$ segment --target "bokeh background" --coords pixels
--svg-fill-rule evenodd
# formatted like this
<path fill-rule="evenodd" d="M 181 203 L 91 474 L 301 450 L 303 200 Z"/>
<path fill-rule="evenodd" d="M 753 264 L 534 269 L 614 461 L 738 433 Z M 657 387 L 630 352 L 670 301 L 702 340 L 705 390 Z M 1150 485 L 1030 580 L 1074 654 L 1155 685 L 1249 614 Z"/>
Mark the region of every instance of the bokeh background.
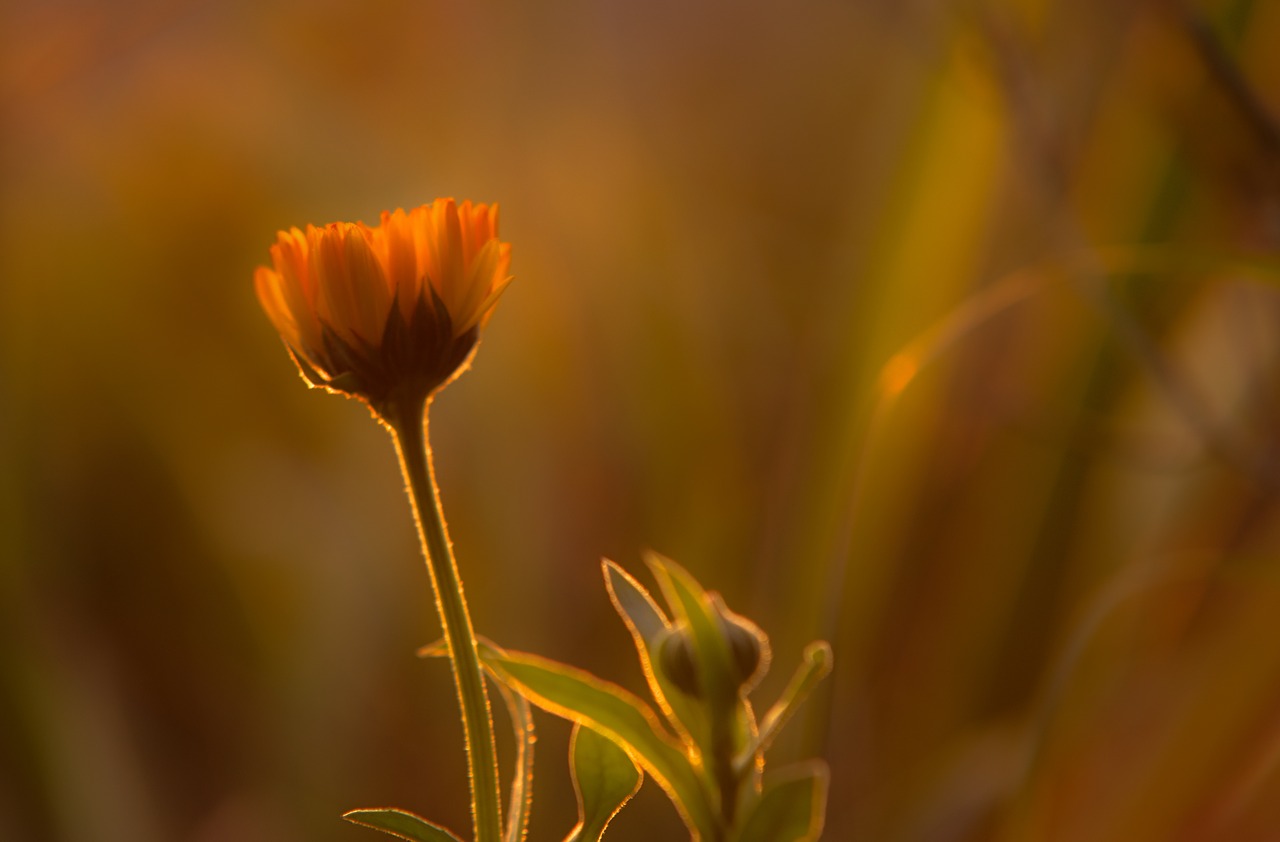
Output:
<path fill-rule="evenodd" d="M 359 404 L 306 390 L 253 297 L 250 278 L 279 227 L 357 218 L 447 195 L 499 202 L 516 272 L 472 369 L 437 401 L 432 428 L 444 497 L 478 628 L 502 643 L 578 664 L 638 691 L 644 686 L 627 633 L 608 605 L 597 565 L 607 555 L 641 575 L 644 547 L 670 554 L 772 635 L 775 665 L 756 702 L 770 704 L 811 638 L 833 641 L 837 670 L 772 753 L 775 764 L 822 754 L 832 766 L 827 840 L 1274 840 L 1280 832 L 1280 365 L 1280 49 L 1280 3 L 1257 0 L 693 0 L 519 2 L 158 0 L 3 0 L 0 12 L 0 839 L 22 842 L 340 842 L 378 838 L 337 818 L 345 809 L 392 804 L 467 829 L 464 761 L 447 668 L 413 654 L 439 634 L 390 442 Z M 561 839 L 575 820 L 563 722 L 541 714 L 533 840 Z M 618 842 L 683 838 L 675 813 L 651 781 L 609 832 Z"/>

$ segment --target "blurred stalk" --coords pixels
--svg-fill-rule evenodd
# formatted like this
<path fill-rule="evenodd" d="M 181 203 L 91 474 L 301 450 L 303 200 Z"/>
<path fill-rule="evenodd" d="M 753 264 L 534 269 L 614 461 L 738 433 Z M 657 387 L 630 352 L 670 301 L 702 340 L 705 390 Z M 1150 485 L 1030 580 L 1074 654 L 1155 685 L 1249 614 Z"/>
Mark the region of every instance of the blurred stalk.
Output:
<path fill-rule="evenodd" d="M 1108 329 L 1080 361 L 1089 369 L 1072 421 L 1066 453 L 1075 454 L 1061 462 L 1033 553 L 1035 559 L 1016 604 L 1018 635 L 1010 638 L 1001 660 L 1011 665 L 1010 675 L 1026 675 L 1041 683 L 1038 690 L 1016 681 L 1004 690 L 1002 703 L 1015 706 L 1031 691 L 1034 713 L 1029 732 L 1024 780 L 1002 821 L 1000 839 L 1022 839 L 1040 832 L 1036 781 L 1046 773 L 1048 740 L 1062 699 L 1064 676 L 1095 627 L 1089 622 L 1068 629 L 1067 642 L 1056 669 L 1039 669 L 1072 599 L 1065 594 L 1065 574 L 1077 550 L 1081 511 L 1096 464 L 1091 447 L 1097 418 L 1108 417 L 1128 393 L 1135 375 L 1144 374 L 1212 454 L 1264 487 L 1273 481 L 1274 471 L 1269 460 L 1259 460 L 1230 427 L 1211 415 L 1204 399 L 1162 349 L 1161 337 L 1181 317 L 1192 296 L 1164 285 L 1141 285 L 1142 271 L 1115 271 L 1089 242 L 1082 226 L 1067 218 L 1060 232 L 1069 249 L 1082 251 L 1090 265 L 1073 277 L 1079 292 L 1101 316 Z M 1229 0 L 1219 5 L 1217 28 L 1187 4 L 1175 1 L 1174 7 L 1212 76 L 1263 142 L 1270 140 L 1271 123 L 1253 110 L 1257 102 L 1234 68 L 1231 45 L 1218 40 L 1223 36 L 1238 42 L 1246 31 L 1252 0 Z M 1161 150 L 1152 185 L 1135 228 L 1134 242 L 1158 248 L 1175 240 L 1186 211 L 1196 199 L 1195 172 L 1184 150 L 1171 143 Z M 1123 565 L 1091 603 L 1092 613 L 1100 616 L 1130 581 L 1143 579 L 1145 560 L 1139 559 Z M 1049 182 L 1044 137 L 1034 135 L 1021 145 L 1030 151 L 1029 163 Z M 1140 821 L 1167 810 L 1133 799 L 1128 808 Z M 1013 74 L 1004 67 L 1007 88 Z M 1137 370 L 1126 370 L 1124 363 L 1137 363 Z M 1014 107 L 1026 106 L 1011 94 Z"/>

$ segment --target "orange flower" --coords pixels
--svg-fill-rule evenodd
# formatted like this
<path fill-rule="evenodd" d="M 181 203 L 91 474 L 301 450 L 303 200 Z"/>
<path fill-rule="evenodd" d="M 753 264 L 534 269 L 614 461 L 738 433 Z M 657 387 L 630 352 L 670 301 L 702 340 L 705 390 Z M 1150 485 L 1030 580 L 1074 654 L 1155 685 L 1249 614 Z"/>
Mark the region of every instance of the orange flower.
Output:
<path fill-rule="evenodd" d="M 445 385 L 467 365 L 499 296 L 509 282 L 510 246 L 497 238 L 498 206 L 441 199 L 409 211 L 383 212 L 378 226 L 341 222 L 280 232 L 271 250 L 274 268 L 258 267 L 254 284 L 261 304 L 286 343 L 304 378 L 312 385 L 364 399 L 379 413 L 389 400 L 426 398 Z"/>

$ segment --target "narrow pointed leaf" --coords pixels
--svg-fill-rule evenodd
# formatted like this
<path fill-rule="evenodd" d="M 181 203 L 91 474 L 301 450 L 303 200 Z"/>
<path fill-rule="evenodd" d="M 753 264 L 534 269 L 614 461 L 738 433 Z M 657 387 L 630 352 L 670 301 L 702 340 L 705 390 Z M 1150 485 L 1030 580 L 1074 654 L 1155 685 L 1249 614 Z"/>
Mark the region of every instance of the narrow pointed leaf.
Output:
<path fill-rule="evenodd" d="M 534 744 L 536 737 L 530 706 L 524 697 L 512 691 L 495 671 L 492 665 L 482 660 L 485 671 L 494 682 L 507 708 L 514 732 L 516 748 L 516 755 L 509 799 L 507 826 L 504 835 L 504 842 L 522 842 L 526 837 L 532 798 Z M 419 649 L 417 654 L 421 657 L 437 658 L 448 657 L 444 641 L 440 639 Z M 482 645 L 495 652 L 504 651 L 489 640 L 481 637 Z"/>
<path fill-rule="evenodd" d="M 495 682 L 507 708 L 515 731 L 516 753 L 507 815 L 508 823 L 504 837 L 505 842 L 525 842 L 532 799 L 534 745 L 536 740 L 535 730 L 530 705 L 523 697 L 513 691 L 494 676 Z M 492 670 L 485 670 L 493 676 Z"/>
<path fill-rule="evenodd" d="M 652 776 L 667 793 L 696 839 L 714 839 L 715 818 L 708 793 L 700 776 L 681 747 L 662 727 L 656 715 L 648 705 L 621 687 L 602 680 L 585 671 L 531 654 L 514 652 L 500 653 L 482 646 L 481 655 L 510 686 L 539 707 L 597 731 L 624 747 L 640 767 Z"/>
<path fill-rule="evenodd" d="M 760 724 L 759 733 L 738 759 L 737 764 L 739 770 L 754 762 L 767 749 L 783 726 L 792 718 L 800 705 L 810 694 L 815 686 L 831 672 L 833 658 L 830 645 L 824 641 L 814 641 L 805 648 L 802 661 L 777 703 L 766 713 Z"/>
<path fill-rule="evenodd" d="M 688 747 L 695 748 L 705 756 L 709 748 L 710 730 L 704 708 L 677 688 L 657 666 L 657 649 L 671 625 L 647 590 L 625 571 L 613 562 L 605 561 L 604 567 L 607 590 L 616 609 L 632 635 L 651 694 L 668 721 Z"/>
<path fill-rule="evenodd" d="M 701 746 L 705 763 L 727 809 L 731 809 L 741 783 L 742 770 L 735 764 L 743 750 L 755 741 L 757 730 L 753 712 L 734 673 L 733 659 L 718 609 L 723 608 L 718 596 L 705 591 L 692 575 L 675 562 L 651 551 L 645 558 L 674 614 L 687 624 L 696 653 L 695 657 L 702 691 L 701 706 L 705 712 L 707 727 Z"/>
<path fill-rule="evenodd" d="M 446 829 L 427 821 L 412 813 L 394 808 L 374 808 L 353 810 L 343 814 L 343 818 L 352 823 L 376 829 L 393 836 L 412 842 L 460 842 L 459 838 Z"/>
<path fill-rule="evenodd" d="M 603 564 L 607 589 L 615 607 L 632 633 L 650 645 L 669 627 L 670 623 L 647 590 L 617 564 L 606 559 Z"/>
<path fill-rule="evenodd" d="M 825 763 L 813 761 L 785 768 L 775 773 L 766 774 L 763 792 L 749 814 L 738 837 L 738 842 L 812 842 L 819 838 L 824 824 L 828 786 L 828 773 Z"/>
<path fill-rule="evenodd" d="M 575 724 L 570 746 L 570 765 L 579 807 L 579 822 L 564 842 L 599 842 L 611 820 L 639 789 L 643 781 L 643 774 L 625 751 L 610 739 L 580 724 Z"/>
<path fill-rule="evenodd" d="M 714 614 L 710 597 L 696 580 L 681 566 L 659 554 L 651 552 L 646 555 L 646 561 L 653 572 L 673 612 L 687 623 L 698 654 L 697 661 L 701 667 L 700 676 L 708 700 L 721 709 L 728 707 L 737 696 L 737 686 L 732 677 L 731 653 Z"/>

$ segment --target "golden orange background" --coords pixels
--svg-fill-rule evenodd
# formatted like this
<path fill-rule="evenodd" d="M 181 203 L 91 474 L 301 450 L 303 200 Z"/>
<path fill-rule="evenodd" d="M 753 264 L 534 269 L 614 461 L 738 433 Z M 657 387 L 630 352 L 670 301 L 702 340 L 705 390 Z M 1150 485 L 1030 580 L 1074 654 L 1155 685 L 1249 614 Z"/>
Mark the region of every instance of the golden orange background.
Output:
<path fill-rule="evenodd" d="M 438 399 L 432 427 L 444 500 L 477 627 L 503 644 L 576 663 L 639 692 L 643 684 L 628 636 L 604 596 L 601 555 L 641 574 L 641 548 L 668 553 L 771 634 L 775 660 L 756 705 L 771 704 L 809 639 L 831 638 L 837 670 L 772 752 L 773 764 L 823 754 L 833 767 L 827 838 L 835 842 L 1272 840 L 1280 823 L 1279 301 L 1275 288 L 1280 219 L 1280 4 L 1258 0 L 872 0 L 587 2 L 6 0 L 0 17 L 0 839 L 39 842 L 311 842 L 378 838 L 337 818 L 350 808 L 394 804 L 466 831 L 466 772 L 447 667 L 413 656 L 439 633 L 390 442 L 360 405 L 306 390 L 253 296 L 250 280 L 279 227 L 376 216 L 446 195 L 500 203 L 515 273 L 471 371 Z M 575 820 L 563 722 L 541 714 L 532 840 L 560 840 Z M 612 841 L 683 839 L 674 811 L 651 782 L 608 832 Z"/>

